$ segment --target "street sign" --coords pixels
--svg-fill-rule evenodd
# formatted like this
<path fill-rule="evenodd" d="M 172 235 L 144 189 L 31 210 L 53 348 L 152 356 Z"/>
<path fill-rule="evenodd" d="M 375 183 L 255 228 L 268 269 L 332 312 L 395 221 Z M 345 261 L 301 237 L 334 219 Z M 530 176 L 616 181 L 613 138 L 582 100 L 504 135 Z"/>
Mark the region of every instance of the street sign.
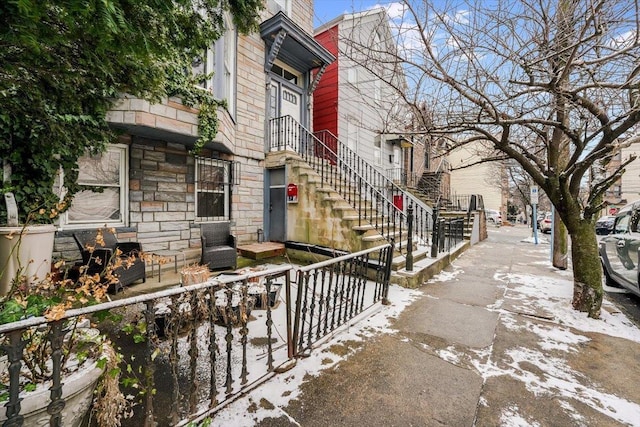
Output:
<path fill-rule="evenodd" d="M 531 204 L 533 205 L 538 204 L 538 199 L 539 201 L 538 194 L 538 187 L 536 186 L 531 186 L 530 189 L 530 196 Z"/>

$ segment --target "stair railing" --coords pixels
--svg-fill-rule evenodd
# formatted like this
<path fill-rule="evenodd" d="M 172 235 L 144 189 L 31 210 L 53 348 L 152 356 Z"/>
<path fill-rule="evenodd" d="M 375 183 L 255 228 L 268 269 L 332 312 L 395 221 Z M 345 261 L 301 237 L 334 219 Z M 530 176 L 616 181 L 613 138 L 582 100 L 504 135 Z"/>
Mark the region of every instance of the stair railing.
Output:
<path fill-rule="evenodd" d="M 344 166 L 355 171 L 369 183 L 384 192 L 389 199 L 393 201 L 394 205 L 404 212 L 408 207 L 410 203 L 413 206 L 414 216 L 413 227 L 414 225 L 414 234 L 418 239 L 419 244 L 428 245 L 431 233 L 433 209 L 421 200 L 397 184 L 384 173 L 372 165 L 351 149 L 328 130 L 322 130 L 313 133 L 315 137 L 322 141 L 325 146 L 330 147 L 337 153 L 337 157 L 340 158 Z"/>
<path fill-rule="evenodd" d="M 435 171 L 425 171 L 416 186 L 417 191 L 425 196 L 426 198 L 435 202 L 440 202 L 440 207 L 446 206 L 450 196 L 450 190 L 449 183 L 444 181 L 443 178 L 444 174 L 450 170 L 449 164 L 448 160 L 442 157 L 438 166 Z M 431 179 L 427 179 L 426 176 L 431 177 Z"/>
<path fill-rule="evenodd" d="M 402 235 L 406 227 L 407 219 L 403 209 L 403 201 L 388 195 L 396 196 L 394 192 L 388 193 L 389 184 L 379 180 L 370 172 L 363 168 L 357 169 L 352 166 L 352 162 L 345 160 L 336 145 L 331 146 L 316 136 L 290 116 L 284 116 L 277 118 L 271 119 L 269 125 L 269 147 L 271 151 L 291 150 L 297 153 L 321 176 L 322 182 L 328 184 L 344 198 L 358 212 L 358 225 L 362 226 L 364 221 L 368 222 L 384 237 L 389 241 L 393 240 L 398 242 L 398 249 L 402 251 Z"/>

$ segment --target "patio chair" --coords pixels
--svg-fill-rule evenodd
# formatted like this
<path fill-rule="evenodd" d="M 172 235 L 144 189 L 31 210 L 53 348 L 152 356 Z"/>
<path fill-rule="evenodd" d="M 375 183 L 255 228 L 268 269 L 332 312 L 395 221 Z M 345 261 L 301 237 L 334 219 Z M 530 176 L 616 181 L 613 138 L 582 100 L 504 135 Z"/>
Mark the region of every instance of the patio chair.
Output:
<path fill-rule="evenodd" d="M 201 265 L 208 265 L 209 269 L 229 268 L 235 269 L 237 265 L 237 248 L 236 237 L 230 233 L 230 222 L 217 222 L 215 223 L 205 223 L 200 225 L 202 250 L 201 257 Z"/>
<path fill-rule="evenodd" d="M 113 274 L 120 280 L 115 285 L 111 285 L 109 291 L 116 293 L 125 287 L 139 280 L 146 281 L 145 262 L 140 256 L 142 252 L 141 244 L 137 242 L 118 242 L 116 236 L 108 230 L 102 230 L 104 244 L 96 244 L 97 230 L 76 231 L 73 235 L 82 256 L 82 265 L 88 265 L 86 273 L 90 275 L 103 272 L 108 263 L 115 261 L 114 257 L 117 249 L 121 250 L 120 258 L 124 260 L 130 258 L 133 254 L 134 260 L 130 266 L 123 265 L 114 269 Z M 89 248 L 94 248 L 92 252 Z"/>

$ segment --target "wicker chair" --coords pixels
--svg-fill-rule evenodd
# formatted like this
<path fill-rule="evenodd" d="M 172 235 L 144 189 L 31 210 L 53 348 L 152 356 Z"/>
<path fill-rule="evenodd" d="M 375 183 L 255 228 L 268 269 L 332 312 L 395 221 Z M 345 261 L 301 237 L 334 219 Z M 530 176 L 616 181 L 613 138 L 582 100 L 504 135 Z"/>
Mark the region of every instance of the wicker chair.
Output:
<path fill-rule="evenodd" d="M 97 231 L 95 230 L 74 232 L 74 237 L 82 256 L 82 265 L 88 265 L 86 273 L 91 275 L 102 272 L 107 264 L 114 261 L 115 252 L 117 248 L 123 253 L 119 256 L 124 259 L 134 255 L 134 260 L 133 264 L 127 267 L 123 266 L 114 269 L 113 273 L 120 281 L 114 285 L 110 286 L 109 291 L 116 293 L 121 290 L 126 286 L 138 280 L 146 281 L 145 261 L 138 255 L 142 253 L 141 243 L 135 242 L 118 242 L 116 236 L 104 228 L 102 232 L 104 245 L 96 243 Z M 94 248 L 92 252 L 89 247 Z"/>
<path fill-rule="evenodd" d="M 230 268 L 235 269 L 237 265 L 237 246 L 236 237 L 230 233 L 230 222 L 218 222 L 212 223 L 201 224 L 201 242 L 202 246 L 201 259 L 201 265 L 207 265 L 211 269 Z"/>

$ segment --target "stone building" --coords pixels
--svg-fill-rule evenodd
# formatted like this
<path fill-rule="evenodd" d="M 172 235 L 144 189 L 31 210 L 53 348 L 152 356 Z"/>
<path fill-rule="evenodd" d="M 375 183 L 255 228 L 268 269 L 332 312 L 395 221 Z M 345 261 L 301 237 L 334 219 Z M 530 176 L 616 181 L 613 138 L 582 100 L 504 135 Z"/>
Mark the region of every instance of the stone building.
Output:
<path fill-rule="evenodd" d="M 59 219 L 53 258 L 78 259 L 79 253 L 72 236 L 75 230 L 115 227 L 119 239 L 141 242 L 144 251 L 184 250 L 188 261 L 198 261 L 200 252 L 200 223 L 229 220 L 239 243 L 256 242 L 259 231 L 272 240 L 286 240 L 285 228 L 284 171 L 281 167 L 265 168 L 265 158 L 270 151 L 269 120 L 289 114 L 302 125 L 310 129 L 312 96 L 323 69 L 335 58 L 313 39 L 313 0 L 267 0 L 259 31 L 245 36 L 237 34 L 227 18 L 227 31 L 194 67 L 195 71 L 215 74 L 211 80 L 203 82 L 203 89 L 212 91 L 226 101 L 226 106 L 219 108 L 220 129 L 216 138 L 206 145 L 203 152 L 196 156 L 189 151 L 198 137 L 198 111 L 183 105 L 178 98 L 163 99 L 158 105 L 125 95 L 107 117 L 110 124 L 123 132 L 118 142 L 113 144 L 102 155 L 85 157 L 80 160 L 80 184 L 96 187 L 96 191 L 84 191 L 76 196 L 72 208 Z"/>

